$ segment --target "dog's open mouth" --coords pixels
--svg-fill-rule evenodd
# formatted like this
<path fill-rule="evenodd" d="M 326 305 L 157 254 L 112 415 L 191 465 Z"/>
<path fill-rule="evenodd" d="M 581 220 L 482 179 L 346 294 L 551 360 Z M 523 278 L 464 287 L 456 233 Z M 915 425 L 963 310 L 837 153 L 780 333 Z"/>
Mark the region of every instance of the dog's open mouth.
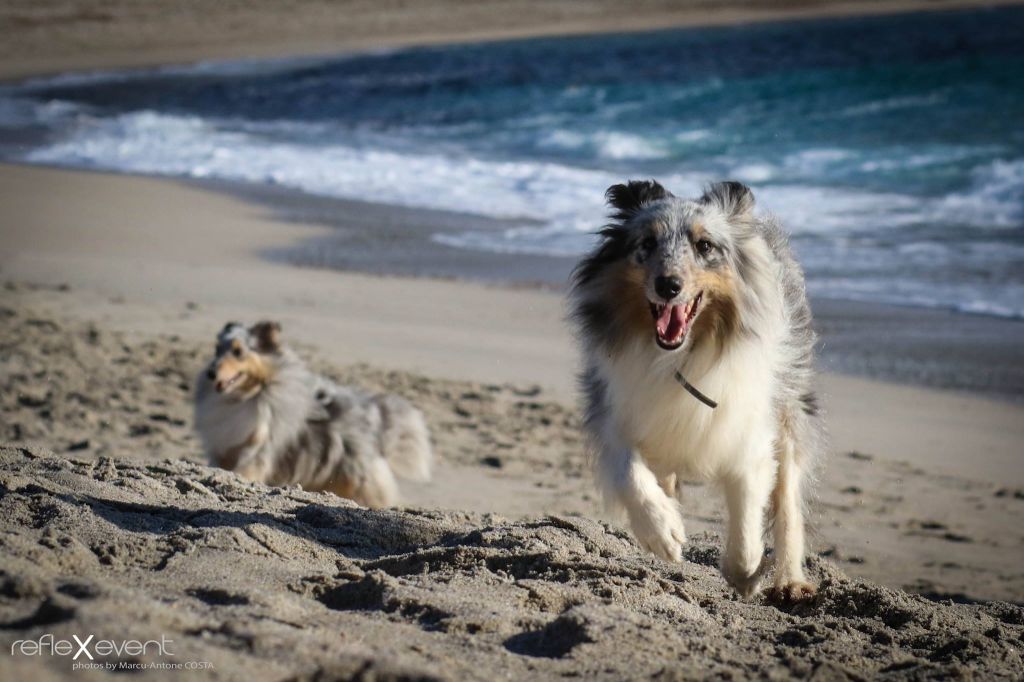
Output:
<path fill-rule="evenodd" d="M 685 339 L 689 329 L 698 312 L 702 297 L 702 291 L 684 305 L 660 304 L 650 303 L 651 312 L 655 322 L 656 341 L 660 347 L 666 350 L 674 350 L 680 347 Z"/>
<path fill-rule="evenodd" d="M 239 372 L 227 380 L 218 381 L 216 385 L 216 390 L 221 393 L 229 390 L 239 383 L 243 377 L 243 373 Z"/>

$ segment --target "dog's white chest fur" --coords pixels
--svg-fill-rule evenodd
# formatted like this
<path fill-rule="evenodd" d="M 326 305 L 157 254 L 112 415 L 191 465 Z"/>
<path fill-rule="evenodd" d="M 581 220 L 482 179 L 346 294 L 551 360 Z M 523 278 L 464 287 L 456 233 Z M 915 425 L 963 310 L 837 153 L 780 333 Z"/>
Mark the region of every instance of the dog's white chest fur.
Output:
<path fill-rule="evenodd" d="M 209 400 L 203 401 L 201 408 L 196 410 L 196 424 L 208 452 L 221 453 L 231 448 L 239 446 L 250 439 L 261 424 L 259 405 L 254 401 L 231 402 L 217 399 L 216 395 L 211 393 Z"/>
<path fill-rule="evenodd" d="M 736 344 L 719 354 L 713 350 L 699 350 L 687 356 L 682 366 L 677 355 L 663 352 L 648 341 L 635 343 L 602 367 L 609 384 L 610 407 L 617 427 L 659 477 L 673 474 L 693 478 L 721 478 L 757 459 L 772 455 L 769 445 L 774 441 L 771 401 L 773 390 L 772 357 L 766 356 L 764 345 Z M 717 408 L 711 408 L 695 398 L 674 377 L 680 369 L 688 381 L 719 403 Z"/>

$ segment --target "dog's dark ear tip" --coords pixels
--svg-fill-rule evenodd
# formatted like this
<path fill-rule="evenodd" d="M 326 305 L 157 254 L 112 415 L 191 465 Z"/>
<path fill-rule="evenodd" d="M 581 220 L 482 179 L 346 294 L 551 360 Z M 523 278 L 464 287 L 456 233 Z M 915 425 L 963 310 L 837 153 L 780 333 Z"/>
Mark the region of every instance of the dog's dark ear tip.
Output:
<path fill-rule="evenodd" d="M 258 347 L 266 351 L 273 351 L 280 348 L 280 337 L 281 325 L 274 321 L 266 320 L 262 320 L 250 327 L 249 332 L 257 341 Z"/>
<path fill-rule="evenodd" d="M 700 201 L 705 204 L 715 204 L 727 214 L 734 217 L 746 216 L 753 212 L 755 201 L 754 195 L 751 189 L 741 182 L 730 180 L 713 183 L 707 187 Z"/>
<path fill-rule="evenodd" d="M 753 200 L 753 193 L 749 186 L 739 181 L 731 180 L 727 180 L 721 183 L 729 188 L 729 191 L 738 196 L 748 196 Z"/>
<path fill-rule="evenodd" d="M 605 194 L 608 204 L 620 211 L 620 218 L 637 212 L 650 203 L 672 196 L 674 196 L 655 180 L 630 180 L 625 183 L 613 185 L 606 190 Z"/>

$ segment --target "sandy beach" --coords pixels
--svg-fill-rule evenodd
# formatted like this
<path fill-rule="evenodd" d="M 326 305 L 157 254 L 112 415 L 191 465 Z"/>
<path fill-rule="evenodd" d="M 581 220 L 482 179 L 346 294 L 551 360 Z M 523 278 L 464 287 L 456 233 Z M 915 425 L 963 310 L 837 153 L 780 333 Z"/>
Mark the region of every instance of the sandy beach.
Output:
<path fill-rule="evenodd" d="M 716 570 L 724 512 L 717 490 L 688 481 L 681 496 L 691 540 L 683 564 L 671 565 L 645 555 L 593 492 L 575 405 L 576 358 L 560 289 L 550 285 L 553 258 L 521 265 L 543 286 L 503 286 L 502 264 L 478 256 L 479 281 L 452 280 L 444 251 L 423 252 L 424 261 L 381 264 L 372 249 L 351 248 L 349 272 L 312 267 L 309 254 L 371 225 L 394 226 L 395 241 L 421 239 L 436 217 L 454 225 L 466 217 L 421 215 L 415 223 L 406 209 L 244 191 L 166 179 L 0 164 L 0 616 L 0 648 L 42 634 L 175 639 L 176 661 L 209 662 L 211 679 L 470 679 L 802 676 L 838 679 L 1019 676 L 1024 635 L 1024 405 L 1020 400 L 1022 324 L 946 313 L 824 301 L 819 312 L 829 369 L 819 380 L 832 439 L 811 506 L 809 567 L 822 586 L 820 599 L 793 612 L 734 596 Z M 60 70 L 337 51 L 377 46 L 874 11 L 989 3 L 796 3 L 769 11 L 750 4 L 645 3 L 623 24 L 611 3 L 595 3 L 581 16 L 564 3 L 489 4 L 451 16 L 439 2 L 430 13 L 384 8 L 338 16 L 316 2 L 283 18 L 271 2 L 234 25 L 217 11 L 172 13 L 156 40 L 150 9 L 66 2 L 43 11 L 15 5 L 0 10 L 2 75 L 11 78 Z M 205 465 L 192 425 L 191 386 L 225 320 L 280 320 L 287 339 L 317 369 L 339 381 L 401 394 L 424 409 L 441 463 L 433 482 L 403 485 L 400 509 L 373 513 L 331 495 L 254 485 Z M 100 678 L 99 670 L 71 670 L 68 660 L 5 655 L 0 655 L 0 679 Z M 887 334 L 894 318 L 919 320 L 916 333 Z M 149 680 L 187 674 L 150 669 L 135 671 Z M 170 660 L 148 654 L 129 659 L 138 665 Z"/>
<path fill-rule="evenodd" d="M 164 467 L 169 459 L 202 462 L 190 415 L 191 378 L 203 362 L 213 334 L 226 319 L 280 319 L 293 342 L 317 367 L 340 380 L 400 392 L 425 409 L 443 462 L 434 484 L 404 488 L 404 503 L 452 519 L 471 513 L 514 519 L 538 519 L 549 513 L 622 525 L 604 513 L 591 487 L 573 404 L 574 359 L 559 294 L 538 290 L 514 290 L 478 284 L 345 274 L 268 262 L 258 253 L 325 228 L 273 222 L 264 211 L 234 198 L 165 180 L 6 166 L 0 170 L 5 229 L 0 266 L 4 323 L 4 441 L 42 448 L 94 466 Z M 1021 407 L 972 396 L 827 374 L 821 381 L 833 437 L 812 515 L 814 554 L 824 569 L 927 595 L 931 599 L 1021 601 L 1024 573 L 1020 570 L 1024 485 L 1018 460 L 1023 421 Z M 716 491 L 687 484 L 683 497 L 690 528 L 713 544 L 721 528 L 722 508 Z M 11 615 L 32 607 L 33 598 L 17 597 L 9 606 Z M 113 577 L 102 567 L 94 579 L 101 583 Z M 30 463 L 11 453 L 11 468 Z"/>
<path fill-rule="evenodd" d="M 500 0 L 468 4 L 453 0 L 437 0 L 427 3 L 349 1 L 341 4 L 322 0 L 297 0 L 289 2 L 206 3 L 201 0 L 148 2 L 143 5 L 126 0 L 105 3 L 100 8 L 87 0 L 63 0 L 39 6 L 17 2 L 0 7 L 0 77 L 17 78 L 59 72 L 124 67 L 144 67 L 218 59 L 237 59 L 326 54 L 393 47 L 540 36 L 650 30 L 686 26 L 730 25 L 744 22 L 940 10 L 1020 4 L 1020 0 L 798 0 L 784 3 L 767 3 L 756 0 L 685 0 L 645 0 L 631 3 L 627 13 L 613 0 L 580 3 L 569 0 Z"/>

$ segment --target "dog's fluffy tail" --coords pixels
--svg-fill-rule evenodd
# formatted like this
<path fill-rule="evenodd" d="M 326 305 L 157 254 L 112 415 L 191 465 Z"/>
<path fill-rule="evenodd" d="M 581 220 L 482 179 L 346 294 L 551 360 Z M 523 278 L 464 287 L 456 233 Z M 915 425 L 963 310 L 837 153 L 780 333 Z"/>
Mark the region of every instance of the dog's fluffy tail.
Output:
<path fill-rule="evenodd" d="M 403 398 L 389 394 L 381 394 L 373 398 L 381 413 L 381 443 L 382 453 L 395 474 L 404 479 L 421 482 L 430 480 L 434 461 L 434 454 L 431 446 L 429 432 L 422 413 Z"/>

